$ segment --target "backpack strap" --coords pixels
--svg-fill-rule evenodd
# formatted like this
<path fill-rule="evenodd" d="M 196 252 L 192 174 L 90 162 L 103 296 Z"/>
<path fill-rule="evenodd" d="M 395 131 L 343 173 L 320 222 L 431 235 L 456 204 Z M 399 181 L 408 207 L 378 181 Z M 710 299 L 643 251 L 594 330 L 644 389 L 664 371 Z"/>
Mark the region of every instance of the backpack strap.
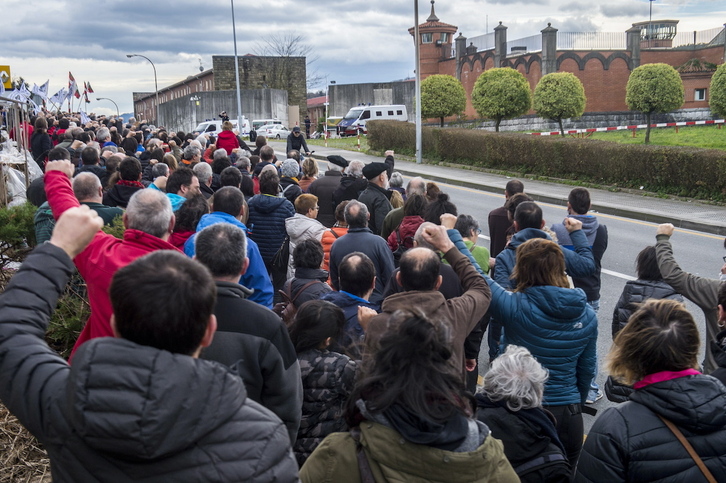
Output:
<path fill-rule="evenodd" d="M 291 297 L 291 303 L 295 306 L 295 302 L 301 293 L 303 293 L 306 289 L 314 284 L 319 283 L 324 283 L 318 280 L 314 280 L 309 282 L 304 285 L 296 292 L 294 297 Z M 290 285 L 290 291 L 291 289 L 292 282 Z"/>
<path fill-rule="evenodd" d="M 706 479 L 710 483 L 715 483 L 717 481 L 685 437 L 682 433 L 672 422 L 658 413 L 657 415 L 671 431 L 683 446 L 696 464 Z"/>
<path fill-rule="evenodd" d="M 370 464 L 362 446 L 360 438 L 361 434 L 360 427 L 351 428 L 349 432 L 356 445 L 357 460 L 359 468 L 361 483 L 377 483 L 370 467 Z"/>
<path fill-rule="evenodd" d="M 329 232 L 333 234 L 333 235 L 336 239 L 340 237 L 339 236 L 332 228 L 328 230 L 330 231 Z"/>

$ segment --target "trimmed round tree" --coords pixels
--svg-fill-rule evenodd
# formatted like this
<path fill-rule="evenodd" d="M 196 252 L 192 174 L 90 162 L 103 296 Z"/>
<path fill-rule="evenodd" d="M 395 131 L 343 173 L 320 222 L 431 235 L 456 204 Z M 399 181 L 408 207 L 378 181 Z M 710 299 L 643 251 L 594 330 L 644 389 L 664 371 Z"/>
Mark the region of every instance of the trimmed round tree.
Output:
<path fill-rule="evenodd" d="M 478 78 L 471 93 L 472 104 L 479 115 L 495 121 L 495 129 L 498 133 L 500 124 L 503 119 L 510 119 L 524 114 L 531 108 L 531 91 L 527 79 L 519 72 L 511 68 L 496 68 L 485 71 Z"/>
<path fill-rule="evenodd" d="M 444 124 L 444 118 L 450 116 L 457 115 L 463 112 L 466 106 L 466 93 L 460 81 L 454 77 L 449 75 L 432 75 L 421 81 L 421 94 L 422 118 L 439 118 L 441 128 Z"/>
<path fill-rule="evenodd" d="M 662 63 L 646 64 L 634 69 L 630 75 L 626 88 L 626 103 L 629 109 L 642 112 L 646 117 L 647 125 L 645 143 L 650 143 L 651 115 L 655 113 L 664 113 L 669 112 L 682 106 L 684 101 L 684 90 L 682 80 L 678 73 L 672 66 Z"/>
<path fill-rule="evenodd" d="M 721 64 L 713 75 L 711 81 L 710 86 L 709 103 L 712 113 L 717 116 L 726 117 L 726 64 Z"/>
<path fill-rule="evenodd" d="M 558 123 L 561 136 L 564 136 L 562 121 L 564 119 L 580 117 L 584 112 L 586 104 L 586 98 L 584 88 L 581 82 L 574 74 L 566 72 L 558 72 L 548 74 L 541 78 L 534 91 L 533 100 L 533 108 L 541 117 L 553 120 Z"/>

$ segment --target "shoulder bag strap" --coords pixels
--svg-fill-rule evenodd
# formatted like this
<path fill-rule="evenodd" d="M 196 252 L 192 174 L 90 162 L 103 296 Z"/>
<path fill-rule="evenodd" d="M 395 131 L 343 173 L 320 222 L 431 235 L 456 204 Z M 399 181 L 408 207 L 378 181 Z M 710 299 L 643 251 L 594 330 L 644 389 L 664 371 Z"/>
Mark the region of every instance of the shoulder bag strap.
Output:
<path fill-rule="evenodd" d="M 299 295 L 302 293 L 309 287 L 316 283 L 323 283 L 318 280 L 314 280 L 309 282 L 304 285 L 296 292 L 295 296 L 291 300 L 292 303 L 295 304 L 295 302 Z M 292 284 L 291 282 L 290 287 L 290 289 Z"/>
<path fill-rule="evenodd" d="M 690 444 L 679 429 L 670 421 L 658 414 L 658 416 L 677 438 L 689 454 L 703 474 L 709 483 L 715 483 L 717 481 Z"/>
<path fill-rule="evenodd" d="M 334 236 L 336 239 L 340 237 L 339 236 L 332 228 L 328 230 L 330 231 L 328 232 L 331 232 Z"/>
<path fill-rule="evenodd" d="M 377 483 L 371 469 L 368 459 L 361 444 L 360 439 L 361 432 L 359 427 L 356 427 L 349 430 L 351 436 L 355 442 L 356 446 L 357 459 L 359 468 L 361 483 Z"/>

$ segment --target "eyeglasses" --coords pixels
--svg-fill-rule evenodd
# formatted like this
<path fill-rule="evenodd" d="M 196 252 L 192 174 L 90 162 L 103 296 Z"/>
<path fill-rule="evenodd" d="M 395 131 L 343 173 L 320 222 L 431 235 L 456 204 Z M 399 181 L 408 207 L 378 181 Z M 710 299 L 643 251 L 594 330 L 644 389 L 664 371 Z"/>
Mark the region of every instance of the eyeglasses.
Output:
<path fill-rule="evenodd" d="M 724 262 L 726 262 L 726 256 L 724 256 L 722 257 Z"/>
<path fill-rule="evenodd" d="M 481 228 L 477 228 L 476 231 L 479 236 L 482 232 Z"/>

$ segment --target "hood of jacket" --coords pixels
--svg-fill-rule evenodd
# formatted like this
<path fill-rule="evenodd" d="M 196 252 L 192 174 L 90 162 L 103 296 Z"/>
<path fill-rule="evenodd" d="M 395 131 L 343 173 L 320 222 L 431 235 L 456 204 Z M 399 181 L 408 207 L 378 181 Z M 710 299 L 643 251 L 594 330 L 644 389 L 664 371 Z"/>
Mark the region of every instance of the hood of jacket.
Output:
<path fill-rule="evenodd" d="M 525 242 L 531 239 L 537 238 L 541 238 L 551 240 L 551 237 L 547 233 L 542 230 L 533 228 L 526 228 L 521 230 L 513 235 L 507 247 L 514 250 L 520 245 Z"/>
<path fill-rule="evenodd" d="M 199 222 L 197 226 L 197 232 L 198 232 L 211 225 L 224 222 L 232 224 L 242 229 L 247 235 L 247 227 L 243 223 L 233 216 L 223 212 L 216 211 L 211 213 L 203 215 Z"/>
<path fill-rule="evenodd" d="M 589 215 L 569 215 L 568 218 L 573 218 L 582 222 L 582 230 L 588 241 L 588 245 L 592 247 L 594 243 L 599 225 L 597 217 L 593 215 Z M 569 233 L 566 229 L 563 223 L 552 225 L 552 229 L 557 235 L 558 243 L 569 247 L 573 245 Z"/>
<path fill-rule="evenodd" d="M 411 307 L 417 307 L 425 313 L 431 315 L 446 304 L 446 300 L 441 292 L 437 291 L 407 291 L 391 295 L 385 298 L 381 305 L 381 312 L 392 313 L 398 310 L 410 310 Z"/>
<path fill-rule="evenodd" d="M 237 412 L 247 397 L 244 385 L 223 365 L 136 344 L 127 340 L 114 338 L 97 338 L 83 345 L 75 354 L 68 383 L 68 416 L 74 431 L 90 446 L 103 452 L 138 461 L 154 460 L 175 454 L 187 449 L 191 441 L 196 441 L 225 423 Z"/>
<path fill-rule="evenodd" d="M 701 433 L 710 433 L 726 427 L 726 392 L 722 383 L 715 378 L 699 374 L 677 378 L 655 383 L 634 391 L 631 395 L 630 400 L 645 406 L 655 413 L 661 415 L 672 422 L 677 426 L 690 432 Z"/>
<path fill-rule="evenodd" d="M 218 139 L 225 140 L 232 140 L 236 138 L 236 135 L 231 131 L 227 131 L 223 130 L 217 134 Z"/>
<path fill-rule="evenodd" d="M 563 288 L 554 286 L 534 286 L 524 290 L 531 304 L 535 306 L 546 315 L 555 319 L 566 320 L 579 319 L 588 306 L 586 294 L 580 289 Z"/>
<path fill-rule="evenodd" d="M 290 237 L 293 243 L 297 243 L 297 240 L 312 238 L 320 239 L 321 233 L 327 229 L 316 219 L 310 218 L 297 212 L 293 217 L 287 218 L 285 221 L 285 225 L 287 233 Z"/>
<path fill-rule="evenodd" d="M 264 214 L 268 214 L 273 212 L 276 210 L 288 200 L 285 198 L 261 194 L 253 196 L 249 201 L 249 205 L 254 207 L 257 212 Z"/>

